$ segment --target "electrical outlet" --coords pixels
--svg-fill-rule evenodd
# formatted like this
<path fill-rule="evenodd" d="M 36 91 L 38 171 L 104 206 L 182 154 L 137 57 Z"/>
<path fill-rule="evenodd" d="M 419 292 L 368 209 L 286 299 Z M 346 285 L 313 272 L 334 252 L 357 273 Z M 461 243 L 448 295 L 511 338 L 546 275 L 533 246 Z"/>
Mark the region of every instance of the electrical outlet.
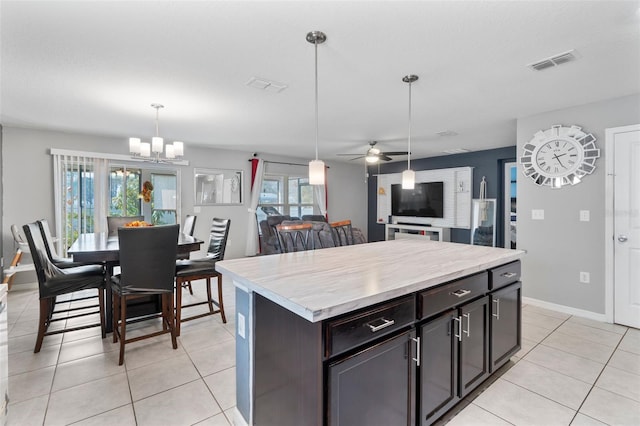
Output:
<path fill-rule="evenodd" d="M 589 222 L 590 220 L 590 211 L 588 210 L 580 210 L 579 217 L 581 222 L 582 221 Z"/>
<path fill-rule="evenodd" d="M 579 280 L 580 278 L 580 283 L 590 283 L 590 273 L 581 271 L 580 273 Z"/>
<path fill-rule="evenodd" d="M 532 216 L 532 220 L 544 220 L 544 210 L 542 209 L 535 209 L 531 211 Z"/>
<path fill-rule="evenodd" d="M 244 338 L 245 338 L 245 317 L 242 313 L 238 313 L 237 316 L 238 316 L 237 321 L 237 332 L 239 337 Z"/>

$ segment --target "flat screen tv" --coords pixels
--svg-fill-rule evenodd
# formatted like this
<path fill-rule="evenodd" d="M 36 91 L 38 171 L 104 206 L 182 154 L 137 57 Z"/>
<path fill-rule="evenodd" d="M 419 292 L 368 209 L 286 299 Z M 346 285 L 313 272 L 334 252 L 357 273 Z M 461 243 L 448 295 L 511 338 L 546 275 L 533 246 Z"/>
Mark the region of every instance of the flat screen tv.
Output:
<path fill-rule="evenodd" d="M 413 190 L 405 189 L 399 184 L 391 184 L 391 198 L 392 216 L 398 216 L 425 217 L 430 218 L 444 218 L 444 209 L 443 182 L 428 182 L 424 183 L 416 183 Z"/>

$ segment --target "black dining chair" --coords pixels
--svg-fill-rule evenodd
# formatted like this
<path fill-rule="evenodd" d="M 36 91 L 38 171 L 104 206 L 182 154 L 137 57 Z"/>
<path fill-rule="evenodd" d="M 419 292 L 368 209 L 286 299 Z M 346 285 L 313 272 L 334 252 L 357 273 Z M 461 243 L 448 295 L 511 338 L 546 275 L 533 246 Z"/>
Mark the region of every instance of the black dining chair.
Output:
<path fill-rule="evenodd" d="M 312 236 L 312 231 L 313 227 L 311 223 L 307 222 L 303 223 L 288 224 L 282 223 L 276 226 L 276 231 L 280 247 L 283 253 L 302 251 L 314 249 L 314 239 Z"/>
<path fill-rule="evenodd" d="M 220 313 L 223 323 L 226 323 L 226 318 L 224 310 L 222 287 L 222 275 L 214 269 L 217 261 L 223 260 L 230 227 L 230 219 L 213 218 L 210 233 L 209 243 L 206 257 L 201 259 L 185 260 L 177 261 L 176 268 L 176 319 L 177 335 L 180 336 L 181 323 L 187 321 L 210 315 Z M 182 289 L 193 281 L 206 278 L 207 301 L 202 301 L 182 305 Z M 187 317 L 182 317 L 182 309 L 201 305 L 207 304 L 209 308 L 208 312 Z M 211 279 L 217 277 L 218 290 L 217 301 L 212 298 Z"/>
<path fill-rule="evenodd" d="M 107 216 L 107 222 L 108 236 L 112 237 L 118 235 L 118 228 L 123 227 L 125 224 L 136 221 L 143 221 L 145 217 L 141 215 L 139 216 Z"/>
<path fill-rule="evenodd" d="M 124 360 L 125 344 L 165 334 L 170 333 L 173 349 L 177 348 L 173 301 L 174 284 L 179 224 L 149 227 L 118 228 L 119 248 L 120 274 L 111 277 L 111 286 L 113 298 L 113 343 L 120 342 L 119 366 L 123 364 Z M 133 299 L 150 295 L 159 295 L 162 300 L 161 314 L 163 325 L 163 330 L 128 339 L 126 335 L 127 317 L 127 301 Z M 156 318 L 157 316 L 146 317 L 130 320 L 137 322 L 145 319 Z"/>
<path fill-rule="evenodd" d="M 54 239 L 52 236 L 48 222 L 46 219 L 36 220 L 45 244 L 46 253 L 49 259 L 53 264 L 60 268 L 76 267 L 85 265 L 87 263 L 75 262 L 72 258 L 59 256 L 54 244 Z"/>
<path fill-rule="evenodd" d="M 30 223 L 23 226 L 23 230 L 28 242 L 39 285 L 39 296 L 40 304 L 38 329 L 34 353 L 39 353 L 45 336 L 85 329 L 92 327 L 101 327 L 102 338 L 106 337 L 105 326 L 105 318 L 104 297 L 106 281 L 105 274 L 105 268 L 101 265 L 92 265 L 63 268 L 59 268 L 49 260 L 39 225 L 35 223 Z M 99 314 L 99 323 L 90 323 L 48 331 L 51 324 L 57 321 L 67 321 L 71 319 L 95 314 Z M 60 302 L 60 305 L 65 304 L 66 308 L 56 309 L 56 297 L 82 291 L 86 290 L 98 290 L 98 304 L 87 306 L 85 300 L 95 298 L 95 296 L 88 296 L 74 297 L 70 301 Z M 81 306 L 77 306 L 78 301 Z M 98 311 L 93 310 L 97 307 Z"/>

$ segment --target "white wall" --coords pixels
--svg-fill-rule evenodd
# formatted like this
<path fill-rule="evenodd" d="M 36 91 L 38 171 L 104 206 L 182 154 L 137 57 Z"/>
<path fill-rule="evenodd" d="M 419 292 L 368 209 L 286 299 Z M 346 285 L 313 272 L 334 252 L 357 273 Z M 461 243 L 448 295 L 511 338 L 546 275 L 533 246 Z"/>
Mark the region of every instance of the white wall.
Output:
<path fill-rule="evenodd" d="M 607 154 L 604 149 L 606 128 L 640 123 L 640 94 L 629 96 L 559 110 L 517 120 L 517 155 L 521 156 L 523 147 L 538 130 L 543 130 L 557 124 L 579 126 L 596 137 L 601 156 L 596 163 L 596 170 L 577 185 L 554 189 L 538 186 L 522 175 L 522 166 L 518 165 L 518 197 L 517 238 L 518 248 L 527 251 L 522 263 L 523 296 L 598 314 L 605 314 L 605 279 L 604 275 L 605 263 L 605 237 L 605 158 Z M 531 220 L 531 209 L 544 209 L 544 220 Z M 579 271 L 590 272 L 591 281 L 588 285 L 579 282 Z M 590 222 L 579 222 L 579 210 L 590 210 Z"/>
<path fill-rule="evenodd" d="M 3 126 L 2 132 L 2 178 L 4 183 L 2 241 L 5 256 L 12 256 L 14 249 L 10 228 L 11 224 L 21 225 L 42 218 L 54 221 L 53 178 L 53 161 L 49 152 L 50 148 L 121 154 L 128 154 L 128 141 L 124 138 L 69 133 Z M 226 253 L 227 258 L 244 257 L 246 242 L 251 169 L 248 160 L 251 156 L 249 152 L 214 149 L 195 146 L 186 142 L 185 157 L 191 164 L 181 167 L 181 215 L 194 214 L 198 216 L 195 235 L 207 241 L 210 221 L 214 216 L 231 218 L 231 228 Z M 366 190 L 362 165 L 326 161 L 330 168 L 328 174 L 329 199 L 328 204 L 330 220 L 336 220 L 350 218 L 355 226 L 366 232 Z M 239 206 L 202 206 L 200 213 L 194 213 L 194 168 L 216 168 L 244 170 L 244 204 Z M 309 159 L 268 156 L 264 159 L 306 164 Z"/>

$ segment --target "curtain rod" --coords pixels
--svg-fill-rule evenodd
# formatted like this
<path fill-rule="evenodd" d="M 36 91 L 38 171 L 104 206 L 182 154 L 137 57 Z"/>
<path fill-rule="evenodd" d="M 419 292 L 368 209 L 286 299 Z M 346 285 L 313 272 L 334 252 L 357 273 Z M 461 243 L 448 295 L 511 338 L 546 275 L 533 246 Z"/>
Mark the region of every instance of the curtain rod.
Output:
<path fill-rule="evenodd" d="M 308 167 L 308 164 L 303 164 L 286 162 L 282 162 L 266 160 L 262 160 L 266 163 L 279 164 L 288 165 L 292 165 L 299 166 Z M 248 159 L 249 162 L 257 158 L 251 158 L 253 159 Z M 329 166 L 325 166 L 326 168 L 330 168 Z"/>

